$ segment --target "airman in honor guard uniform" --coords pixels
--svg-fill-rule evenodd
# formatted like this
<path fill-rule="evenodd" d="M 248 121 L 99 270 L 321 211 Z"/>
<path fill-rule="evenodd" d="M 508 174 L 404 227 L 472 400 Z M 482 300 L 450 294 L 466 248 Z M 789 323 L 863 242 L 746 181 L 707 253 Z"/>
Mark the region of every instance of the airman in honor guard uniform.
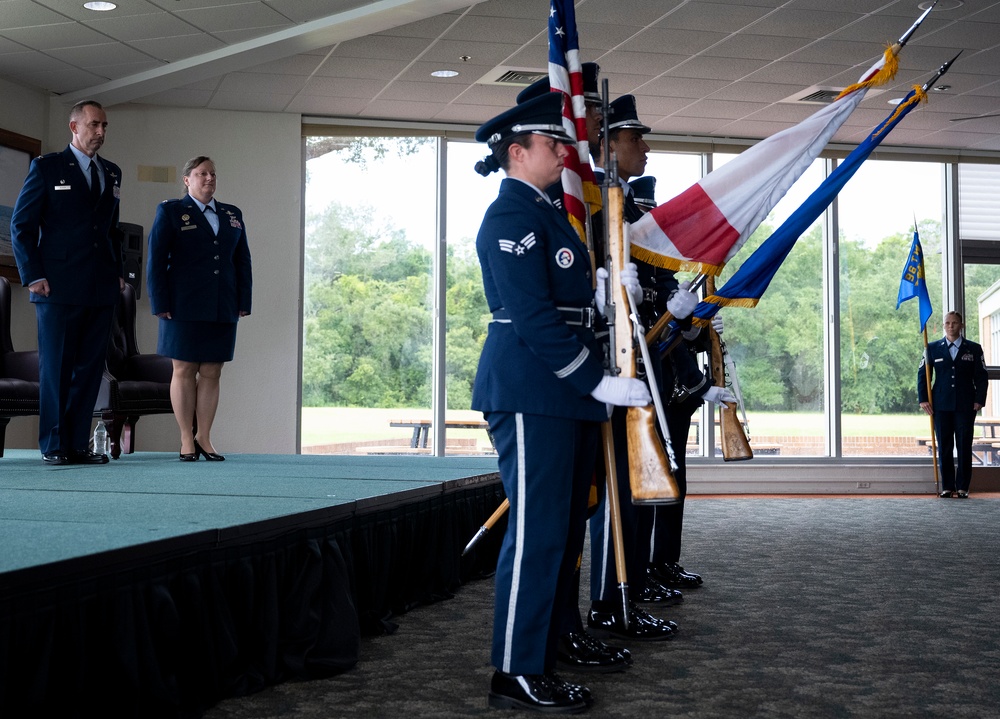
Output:
<path fill-rule="evenodd" d="M 589 253 L 567 220 L 542 191 L 559 179 L 571 138 L 563 131 L 560 93 L 547 93 L 501 114 L 478 128 L 476 139 L 489 145 L 492 161 L 507 173 L 498 196 L 485 215 L 476 243 L 483 274 L 485 295 L 493 317 L 483 349 L 473 389 L 472 407 L 483 412 L 496 442 L 501 477 L 511 510 L 497 565 L 492 662 L 495 668 L 488 699 L 491 707 L 532 709 L 553 713 L 575 713 L 585 710 L 592 700 L 587 688 L 565 682 L 553 673 L 559 631 L 553 618 L 572 592 L 573 577 L 585 527 L 588 494 L 598 443 L 599 423 L 607 418 L 607 404 L 641 406 L 651 401 L 646 386 L 637 380 L 605 376 L 593 326 L 595 311 Z"/>
<path fill-rule="evenodd" d="M 677 631 L 677 624 L 653 616 L 638 606 L 637 602 L 673 604 L 683 600 L 680 592 L 664 586 L 648 575 L 651 536 L 654 520 L 654 507 L 632 505 L 628 465 L 625 412 L 616 411 L 612 418 L 615 445 L 621 520 L 630 597 L 627 627 L 618 596 L 610 529 L 611 516 L 606 502 L 591 519 L 591 609 L 588 615 L 588 625 L 592 630 L 632 640 L 651 641 L 670 639 Z M 616 156 L 619 178 L 624 190 L 624 220 L 631 223 L 639 220 L 645 212 L 638 207 L 629 179 L 643 174 L 649 149 L 642 136 L 651 130 L 638 119 L 634 96 L 625 95 L 610 103 L 608 122 L 610 151 Z M 684 286 L 679 286 L 673 272 L 636 261 L 642 292 L 639 312 L 646 329 L 667 310 L 690 330 L 690 321 L 685 322 L 697 304 L 697 297 Z M 667 419 L 675 452 L 685 452 L 687 429 L 675 432 L 671 415 L 679 412 L 669 404 L 677 376 L 690 386 L 692 397 L 710 399 L 710 386 L 687 351 L 682 349 L 677 358 L 663 362 L 655 347 L 650 347 L 651 362 L 666 407 Z M 681 474 L 678 484 L 683 482 L 683 453 L 678 458 Z M 688 424 L 691 412 L 685 409 Z M 668 507 L 656 507 L 656 512 Z"/>
<path fill-rule="evenodd" d="M 571 670 L 598 672 L 612 672 L 626 670 L 631 664 L 631 654 L 628 649 L 608 645 L 585 630 L 579 609 L 579 569 L 575 572 L 574 593 L 571 601 L 567 601 L 564 610 L 556 620 L 560 625 L 556 656 L 560 665 Z M 597 63 L 587 62 L 581 65 L 588 145 L 592 153 L 599 148 L 601 124 L 603 119 L 601 94 L 598 87 L 599 67 Z M 521 104 L 551 92 L 549 77 L 544 77 L 522 90 L 517 97 L 517 103 Z M 561 178 L 544 190 L 556 207 L 563 211 L 563 186 Z M 599 211 L 591 220 L 591 236 L 596 247 L 602 247 L 603 224 Z M 597 496 L 591 495 L 588 503 L 592 509 L 603 491 L 603 480 L 596 483 Z M 597 334 L 599 338 L 606 335 L 606 329 L 599 329 Z M 581 538 L 580 552 L 582 555 L 584 538 Z"/>
<path fill-rule="evenodd" d="M 649 550 L 650 578 L 645 591 L 647 598 L 655 598 L 657 584 L 667 588 L 695 588 L 703 583 L 699 575 L 685 571 L 678 563 L 680 555 L 684 498 L 686 494 L 686 442 L 690 427 L 691 416 L 698 410 L 707 393 L 709 401 L 719 392 L 719 399 L 724 399 L 720 390 L 711 390 L 711 385 L 696 361 L 696 353 L 710 351 L 707 333 L 695 329 L 687 331 L 684 342 L 664 356 L 661 364 L 660 387 L 665 408 L 678 467 L 674 474 L 681 496 L 676 505 L 653 506 L 653 531 Z M 657 206 L 655 195 L 656 177 L 645 176 L 630 181 L 636 205 L 645 213 Z M 721 335 L 723 331 L 722 317 L 717 314 L 712 319 L 713 328 Z"/>

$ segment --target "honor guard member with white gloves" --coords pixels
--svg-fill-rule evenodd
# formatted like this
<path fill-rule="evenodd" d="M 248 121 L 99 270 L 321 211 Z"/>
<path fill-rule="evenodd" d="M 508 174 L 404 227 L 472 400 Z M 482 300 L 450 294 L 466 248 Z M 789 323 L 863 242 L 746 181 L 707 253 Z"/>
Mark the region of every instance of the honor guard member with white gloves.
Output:
<path fill-rule="evenodd" d="M 672 505 L 653 506 L 653 527 L 649 552 L 649 576 L 643 596 L 643 601 L 668 603 L 682 600 L 679 588 L 693 588 L 701 585 L 703 580 L 699 575 L 685 571 L 679 564 L 686 483 L 686 445 L 693 413 L 705 402 L 736 402 L 736 397 L 727 389 L 714 386 L 701 370 L 696 358 L 697 353 L 711 351 L 708 334 L 695 327 L 684 332 L 684 341 L 668 354 L 663 355 L 660 370 L 660 389 L 678 468 L 674 473 L 680 494 L 680 501 Z M 655 192 L 656 177 L 646 176 L 630 181 L 636 206 L 645 213 L 656 207 Z M 713 327 L 720 336 L 723 331 L 722 317 L 717 313 L 711 320 Z"/>
<path fill-rule="evenodd" d="M 562 608 L 557 607 L 555 619 L 559 635 L 556 653 L 558 664 L 572 671 L 605 672 L 623 671 L 631 665 L 631 654 L 628 649 L 608 645 L 586 631 L 581 618 L 579 604 L 579 583 L 580 573 L 579 564 L 575 573 L 574 590 Z M 588 144 L 592 152 L 599 148 L 601 124 L 603 119 L 602 98 L 599 88 L 599 66 L 592 62 L 584 62 L 581 67 Z M 518 105 L 551 92 L 549 77 L 544 77 L 528 86 L 517 95 Z M 563 200 L 563 186 L 561 178 L 544 190 L 558 209 L 565 211 Z M 591 220 L 592 226 L 591 236 L 597 246 L 604 247 L 598 236 L 604 231 L 599 211 Z M 603 481 L 598 481 L 596 488 L 599 497 L 603 494 Z M 589 509 L 595 506 L 596 498 L 590 494 L 588 498 Z M 581 537 L 579 552 L 581 556 L 586 537 Z M 606 288 L 600 283 L 597 290 L 602 293 Z M 635 267 L 630 265 L 634 282 Z M 606 331 L 598 330 L 599 337 Z M 604 300 L 598 300 L 600 306 L 604 304 Z M 627 277 L 623 273 L 623 282 Z"/>
<path fill-rule="evenodd" d="M 571 587 L 585 520 L 588 493 L 597 449 L 600 422 L 607 418 L 607 404 L 643 406 L 651 400 L 645 384 L 633 379 L 606 376 L 592 326 L 595 312 L 589 254 L 564 215 L 553 206 L 542 190 L 559 179 L 571 139 L 563 130 L 560 93 L 549 93 L 498 115 L 477 129 L 476 140 L 487 143 L 495 160 L 507 175 L 493 204 L 488 208 L 476 241 L 486 299 L 493 315 L 475 379 L 471 406 L 483 412 L 498 447 L 500 476 L 511 508 L 497 566 L 492 662 L 495 668 L 488 699 L 491 707 L 532 709 L 553 713 L 576 713 L 588 708 L 591 697 L 587 688 L 565 682 L 553 673 L 558 636 L 552 615 Z"/>
<path fill-rule="evenodd" d="M 982 346 L 961 336 L 964 325 L 963 316 L 957 312 L 948 312 L 944 318 L 944 338 L 929 344 L 918 371 L 917 385 L 920 407 L 933 418 L 938 447 L 939 464 L 941 473 L 940 498 L 968 498 L 972 467 L 972 448 L 976 414 L 987 403 L 988 377 Z M 932 384 L 931 396 L 934 402 L 929 401 L 924 367 L 930 357 Z M 957 446 L 958 467 L 952 454 Z"/>
<path fill-rule="evenodd" d="M 626 569 L 629 585 L 628 625 L 626 629 L 619 595 L 610 527 L 611 517 L 607 502 L 603 501 L 590 521 L 591 553 L 591 604 L 587 621 L 589 628 L 598 633 L 639 641 L 667 640 L 677 632 L 677 624 L 652 616 L 635 603 L 645 598 L 649 540 L 652 524 L 652 509 L 632 504 L 628 462 L 626 411 L 616 410 L 612 417 L 620 510 Z M 641 218 L 644 213 L 636 206 L 628 180 L 643 174 L 650 149 L 642 137 L 651 129 L 638 120 L 634 95 L 625 95 L 610 103 L 608 123 L 610 151 L 616 156 L 619 179 L 624 191 L 624 220 L 631 223 Z M 679 288 L 672 272 L 635 261 L 640 290 L 635 299 L 641 316 L 650 316 L 650 308 L 659 313 L 668 310 L 676 317 L 683 319 L 689 316 L 697 304 L 697 297 L 688 290 Z M 598 286 L 606 283 L 607 271 L 602 267 L 598 272 Z M 651 348 L 654 368 L 660 363 L 655 348 Z M 598 171 L 598 180 L 603 180 L 603 172 Z M 598 156 L 598 167 L 604 163 Z"/>

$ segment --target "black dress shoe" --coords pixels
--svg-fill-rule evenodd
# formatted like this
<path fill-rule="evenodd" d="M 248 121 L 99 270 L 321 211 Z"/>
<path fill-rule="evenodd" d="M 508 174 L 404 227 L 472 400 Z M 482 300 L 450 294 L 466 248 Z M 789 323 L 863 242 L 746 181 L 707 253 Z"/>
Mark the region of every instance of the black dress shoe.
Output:
<path fill-rule="evenodd" d="M 70 464 L 70 460 L 67 454 L 57 451 L 43 454 L 43 462 L 48 465 L 65 465 Z"/>
<path fill-rule="evenodd" d="M 72 464 L 105 464 L 109 462 L 109 458 L 107 454 L 93 452 L 89 450 L 75 450 L 70 456 L 70 460 Z"/>
<path fill-rule="evenodd" d="M 225 457 L 221 454 L 206 452 L 201 446 L 195 439 L 195 455 L 203 455 L 207 461 L 224 461 Z"/>
<path fill-rule="evenodd" d="M 969 496 L 969 492 L 960 490 L 956 493 L 958 498 L 968 498 Z"/>
<path fill-rule="evenodd" d="M 553 675 L 544 674 L 528 675 L 513 675 L 496 670 L 492 678 L 488 701 L 490 707 L 501 709 L 525 709 L 551 713 L 561 713 L 572 714 L 584 712 L 589 707 L 581 694 Z"/>
<path fill-rule="evenodd" d="M 187 453 L 179 452 L 179 461 L 184 462 L 193 462 L 197 461 L 199 457 L 199 453 L 197 451 L 193 453 Z"/>
<path fill-rule="evenodd" d="M 680 590 L 669 588 L 661 584 L 652 577 L 652 575 L 648 575 L 646 584 L 638 596 L 637 601 L 644 603 L 657 603 L 666 606 L 671 606 L 682 603 L 684 599 Z"/>
<path fill-rule="evenodd" d="M 650 572 L 655 580 L 667 587 L 690 588 L 695 588 L 702 585 L 703 581 L 700 575 L 684 571 L 683 567 L 679 566 L 676 562 L 663 562 L 650 567 Z"/>
<path fill-rule="evenodd" d="M 631 665 L 631 654 L 626 650 L 620 650 L 609 646 L 584 632 L 573 632 L 560 637 L 557 645 L 556 656 L 557 662 L 571 669 L 604 673 L 623 671 Z"/>
<path fill-rule="evenodd" d="M 603 633 L 618 636 L 637 641 L 659 641 L 672 639 L 678 631 L 676 623 L 654 617 L 631 602 L 629 603 L 628 628 L 625 627 L 620 611 L 603 611 L 592 608 L 589 612 L 587 623 L 590 628 Z"/>
<path fill-rule="evenodd" d="M 939 497 L 942 498 L 950 498 L 954 497 L 954 492 L 953 492 L 949 490 L 945 490 L 940 492 Z"/>
<path fill-rule="evenodd" d="M 592 706 L 594 702 L 592 694 L 589 688 L 581 684 L 571 683 L 564 680 L 553 672 L 550 671 L 545 674 L 553 681 L 557 683 L 561 683 L 571 695 L 577 696 L 585 702 L 588 707 Z"/>

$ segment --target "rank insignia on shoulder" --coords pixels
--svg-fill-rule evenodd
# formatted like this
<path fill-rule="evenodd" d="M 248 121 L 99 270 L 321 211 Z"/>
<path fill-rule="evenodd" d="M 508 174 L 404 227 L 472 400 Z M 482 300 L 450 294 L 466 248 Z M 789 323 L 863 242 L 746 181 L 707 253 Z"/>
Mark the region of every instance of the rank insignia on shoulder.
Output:
<path fill-rule="evenodd" d="M 535 234 L 531 232 L 519 241 L 515 241 L 503 239 L 499 240 L 499 246 L 501 251 L 511 253 L 519 256 L 524 254 L 536 244 Z"/>

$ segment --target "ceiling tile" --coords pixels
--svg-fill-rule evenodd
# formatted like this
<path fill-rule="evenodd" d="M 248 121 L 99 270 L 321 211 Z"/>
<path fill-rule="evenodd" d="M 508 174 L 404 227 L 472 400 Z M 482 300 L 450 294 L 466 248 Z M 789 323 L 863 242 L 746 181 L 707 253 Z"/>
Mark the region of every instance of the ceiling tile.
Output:
<path fill-rule="evenodd" d="M 6 0 L 0 7 L 2 11 L 2 21 L 0 21 L 0 32 L 5 32 L 9 29 L 58 24 L 67 20 L 64 15 L 29 0 Z"/>
<path fill-rule="evenodd" d="M 61 23 L 54 25 L 48 25 L 5 30 L 1 33 L 6 37 L 17 42 L 38 50 L 47 50 L 64 47 L 74 47 L 91 43 L 100 43 L 107 42 L 107 37 L 78 23 Z"/>
<path fill-rule="evenodd" d="M 169 14 L 161 13 L 157 15 L 138 15 L 103 18 L 87 23 L 88 26 L 112 38 L 127 42 L 164 37 L 181 36 L 195 32 L 191 25 Z"/>
<path fill-rule="evenodd" d="M 169 62 L 172 62 L 200 55 L 224 47 L 224 42 L 205 34 L 190 35 L 159 38 L 153 38 L 146 40 L 136 40 L 129 44 L 153 57 Z"/>
<path fill-rule="evenodd" d="M 223 4 L 219 3 L 199 9 L 190 9 L 174 10 L 175 15 L 198 29 L 213 33 L 221 33 L 229 31 L 271 27 L 288 27 L 293 25 L 288 20 L 262 2 L 245 2 L 237 4 Z"/>

